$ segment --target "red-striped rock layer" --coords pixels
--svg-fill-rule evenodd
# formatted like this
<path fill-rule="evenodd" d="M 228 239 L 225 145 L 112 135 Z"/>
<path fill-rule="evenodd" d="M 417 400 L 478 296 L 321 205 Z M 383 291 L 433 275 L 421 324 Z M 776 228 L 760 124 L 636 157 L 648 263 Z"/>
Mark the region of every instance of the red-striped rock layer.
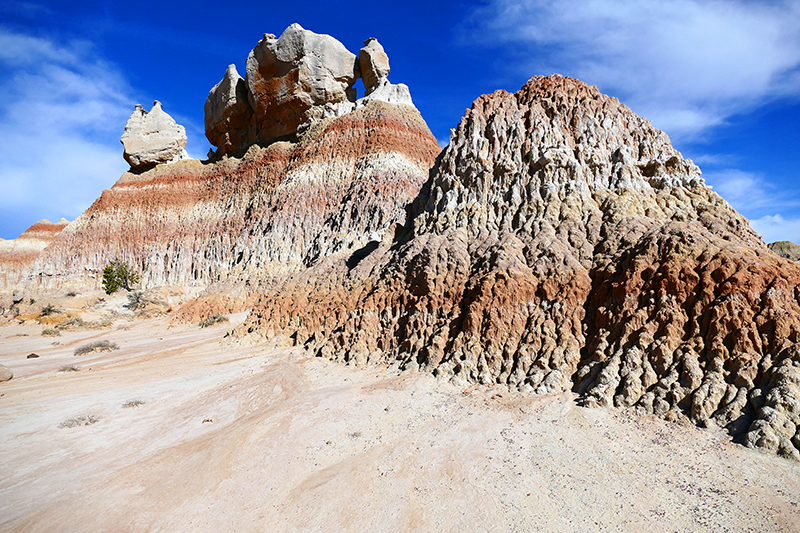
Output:
<path fill-rule="evenodd" d="M 56 238 L 69 223 L 66 219 L 61 219 L 57 224 L 45 219 L 34 224 L 21 234 L 18 238 L 11 240 L 0 239 L 0 289 L 13 287 L 27 276 L 36 259 L 45 247 L 53 242 Z"/>
<path fill-rule="evenodd" d="M 45 287 L 69 283 L 98 284 L 102 268 L 114 257 L 126 262 L 141 273 L 142 285 L 202 285 L 229 278 L 257 280 L 310 264 L 318 257 L 340 250 L 362 246 L 393 223 L 404 221 L 406 204 L 415 196 L 440 148 L 416 109 L 379 102 L 341 118 L 321 120 L 296 143 L 278 142 L 264 148 L 252 147 L 242 159 L 226 158 L 210 164 L 186 160 L 136 175 L 127 173 L 101 196 L 36 262 L 35 281 Z"/>
<path fill-rule="evenodd" d="M 696 166 L 673 149 L 667 136 L 615 100 L 576 80 L 556 76 L 532 78 L 516 95 L 501 91 L 479 98 L 465 115 L 412 207 L 413 222 L 372 251 L 364 249 L 347 259 L 330 258 L 266 293 L 236 335 L 284 335 L 326 357 L 356 362 L 381 361 L 474 382 L 500 383 L 537 394 L 577 389 L 586 405 L 630 406 L 668 418 L 688 417 L 699 425 L 722 425 L 751 445 L 800 458 L 800 352 L 800 266 L 772 254 L 739 214 L 703 183 Z"/>

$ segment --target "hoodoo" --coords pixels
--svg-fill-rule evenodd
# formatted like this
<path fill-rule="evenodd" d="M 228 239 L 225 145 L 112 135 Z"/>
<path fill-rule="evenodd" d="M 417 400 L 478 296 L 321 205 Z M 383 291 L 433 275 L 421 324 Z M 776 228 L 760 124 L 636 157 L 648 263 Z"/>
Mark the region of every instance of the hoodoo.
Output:
<path fill-rule="evenodd" d="M 203 286 L 219 281 L 245 282 L 252 288 L 264 281 L 309 266 L 326 255 L 356 250 L 380 239 L 392 225 L 405 222 L 407 205 L 415 198 L 441 148 L 415 107 L 374 100 L 357 107 L 346 94 L 356 78 L 356 57 L 330 36 L 318 35 L 293 25 L 279 38 L 266 36 L 255 48 L 248 62 L 247 81 L 240 77 L 234 66 L 229 66 L 222 80 L 211 90 L 205 105 L 207 137 L 219 148 L 214 160 L 206 164 L 194 159 L 127 172 L 84 213 L 36 261 L 32 280 L 40 286 L 97 284 L 103 268 L 112 258 L 124 261 L 140 272 L 142 286 L 175 285 Z M 144 131 L 168 117 L 157 104 L 151 112 L 136 111 L 126 127 L 126 132 Z M 268 95 L 269 91 L 297 75 L 300 80 L 290 92 Z M 328 105 L 348 101 L 348 107 L 340 113 L 327 114 Z M 275 134 L 275 119 L 288 129 Z M 327 94 L 326 101 L 312 99 L 312 94 Z M 153 161 L 140 155 L 138 161 Z"/>
<path fill-rule="evenodd" d="M 800 266 L 771 253 L 745 219 L 702 182 L 698 168 L 674 149 L 666 136 L 615 99 L 577 80 L 555 75 L 533 78 L 515 94 L 500 91 L 479 98 L 467 112 L 411 208 L 411 220 L 392 243 L 384 241 L 370 254 L 358 252 L 349 259 L 332 258 L 302 272 L 264 296 L 238 334 L 283 335 L 323 356 L 354 362 L 380 361 L 483 384 L 501 383 L 537 394 L 575 389 L 585 405 L 631 407 L 670 419 L 688 418 L 700 426 L 724 426 L 748 445 L 799 458 L 800 308 Z"/>

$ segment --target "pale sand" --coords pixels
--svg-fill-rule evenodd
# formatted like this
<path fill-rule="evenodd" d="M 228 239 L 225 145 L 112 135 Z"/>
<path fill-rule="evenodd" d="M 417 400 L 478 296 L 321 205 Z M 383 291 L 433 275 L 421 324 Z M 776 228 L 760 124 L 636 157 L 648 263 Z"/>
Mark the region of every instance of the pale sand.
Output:
<path fill-rule="evenodd" d="M 132 322 L 129 330 L 71 332 L 56 338 L 40 337 L 41 326 L 10 325 L 0 328 L 0 363 L 15 371 L 14 380 L 0 384 L 0 531 L 240 531 L 768 531 L 800 531 L 800 464 L 731 444 L 726 434 L 610 410 L 577 408 L 572 394 L 544 397 L 515 395 L 501 390 L 457 385 L 419 374 L 401 374 L 379 367 L 356 368 L 309 357 L 298 349 L 232 348 L 218 342 L 242 314 L 229 324 L 206 329 L 188 325 L 169 328 L 165 318 Z M 73 349 L 93 338 L 118 342 L 121 350 L 77 357 Z M 94 425 L 59 429 L 60 422 L 82 415 L 100 417 Z M 80 372 L 57 372 L 67 363 L 81 366 Z M 136 399 L 147 402 L 139 407 L 121 408 L 125 402 Z M 34 350 L 41 358 L 25 359 Z"/>

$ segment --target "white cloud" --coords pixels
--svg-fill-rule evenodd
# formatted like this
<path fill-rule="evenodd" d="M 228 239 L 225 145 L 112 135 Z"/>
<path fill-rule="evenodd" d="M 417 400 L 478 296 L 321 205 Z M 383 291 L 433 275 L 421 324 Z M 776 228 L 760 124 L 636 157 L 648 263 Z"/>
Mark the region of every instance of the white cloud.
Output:
<path fill-rule="evenodd" d="M 543 0 L 491 0 L 489 5 L 476 11 L 473 19 L 487 39 L 518 43 L 522 58 L 509 58 L 509 62 L 524 70 L 527 75 L 556 72 L 577 77 L 619 97 L 636 111 L 673 136 L 691 137 L 725 121 L 726 117 L 764 103 L 764 99 L 800 92 L 800 2 L 793 0 L 766 2 L 731 0 L 565 0 L 558 2 Z"/>
<path fill-rule="evenodd" d="M 0 173 L 0 238 L 14 238 L 24 228 L 42 218 L 56 220 L 61 217 L 73 220 L 126 170 L 119 137 L 132 108 L 131 89 L 116 68 L 97 57 L 89 44 L 81 42 L 58 42 L 0 29 L 0 89 L 4 95 L 0 102 Z"/>
<path fill-rule="evenodd" d="M 768 215 L 751 221 L 751 225 L 754 230 L 758 232 L 767 243 L 786 240 L 800 244 L 800 219 L 785 219 L 779 214 L 774 215 Z"/>

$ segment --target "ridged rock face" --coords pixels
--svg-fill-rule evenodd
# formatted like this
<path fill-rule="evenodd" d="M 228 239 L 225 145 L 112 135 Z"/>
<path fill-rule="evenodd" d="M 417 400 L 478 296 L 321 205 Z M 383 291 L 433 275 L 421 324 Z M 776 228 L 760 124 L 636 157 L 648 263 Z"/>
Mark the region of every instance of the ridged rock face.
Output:
<path fill-rule="evenodd" d="M 800 261 L 800 246 L 793 242 L 789 241 L 780 241 L 768 244 L 768 248 L 780 256 L 797 262 Z"/>
<path fill-rule="evenodd" d="M 58 223 L 53 223 L 48 220 L 41 220 L 30 227 L 17 238 L 12 240 L 6 240 L 0 239 L 0 289 L 14 287 L 29 274 L 35 260 L 46 247 L 53 242 L 56 238 L 70 222 L 62 218 Z"/>
<path fill-rule="evenodd" d="M 47 288 L 67 283 L 98 285 L 103 267 L 114 258 L 126 262 L 140 272 L 143 287 L 162 285 L 202 285 L 225 279 L 259 281 L 310 265 L 323 255 L 366 245 L 370 239 L 377 238 L 392 224 L 405 221 L 405 206 L 416 196 L 440 148 L 416 109 L 377 102 L 343 117 L 319 121 L 297 143 L 277 142 L 265 148 L 251 147 L 242 159 L 227 157 L 208 165 L 192 159 L 137 174 L 127 173 L 70 226 L 36 262 L 33 281 Z"/>
<path fill-rule="evenodd" d="M 247 87 L 244 79 L 238 74 L 235 65 L 229 65 L 223 78 L 210 92 L 204 106 L 204 123 L 206 135 L 210 143 L 218 148 L 217 153 L 220 156 L 251 144 L 255 141 L 255 131 L 253 110 L 249 102 Z"/>
<path fill-rule="evenodd" d="M 318 120 L 325 115 L 326 108 L 344 102 L 355 101 L 355 92 L 349 90 L 359 77 L 356 71 L 357 58 L 338 41 L 329 35 L 320 35 L 304 29 L 298 24 L 292 24 L 279 38 L 267 33 L 248 56 L 246 79 L 260 141 L 266 142 L 294 135 L 299 126 L 310 120 Z"/>
<path fill-rule="evenodd" d="M 632 407 L 670 419 L 687 417 L 699 425 L 723 425 L 747 444 L 800 458 L 800 356 L 797 343 L 800 330 L 800 266 L 772 254 L 740 215 L 704 184 L 696 166 L 673 149 L 666 136 L 617 101 L 576 80 L 556 76 L 532 78 L 516 95 L 500 91 L 478 99 L 462 120 L 412 207 L 413 221 L 395 237 L 359 251 L 346 260 L 327 259 L 266 294 L 236 335 L 286 336 L 324 356 L 353 362 L 382 361 L 473 382 L 505 385 L 539 394 L 576 389 L 586 405 Z"/>
<path fill-rule="evenodd" d="M 161 102 L 155 101 L 151 111 L 147 112 L 138 104 L 126 124 L 121 139 L 124 149 L 123 156 L 133 169 L 142 169 L 159 164 L 172 162 L 189 157 L 184 150 L 187 140 L 184 127 L 176 123 L 170 115 L 163 111 Z"/>

